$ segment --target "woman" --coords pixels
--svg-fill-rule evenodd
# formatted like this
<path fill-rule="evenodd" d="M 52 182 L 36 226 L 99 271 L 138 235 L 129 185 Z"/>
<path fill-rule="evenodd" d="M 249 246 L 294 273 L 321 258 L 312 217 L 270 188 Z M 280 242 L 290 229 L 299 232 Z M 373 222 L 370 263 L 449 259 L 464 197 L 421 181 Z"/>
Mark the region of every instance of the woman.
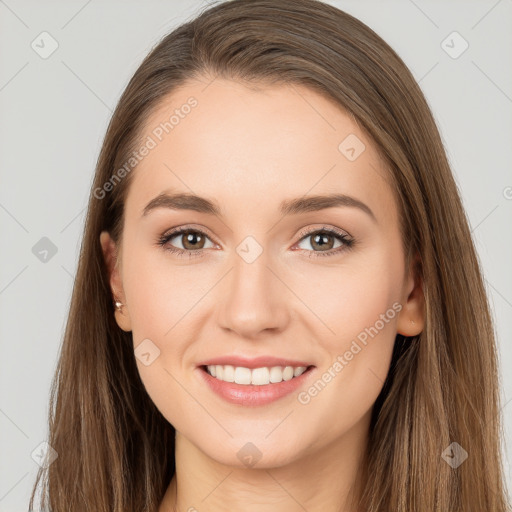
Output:
<path fill-rule="evenodd" d="M 479 265 L 462 205 L 432 113 L 411 74 L 395 52 L 367 26 L 334 7 L 312 0 L 235 0 L 212 7 L 166 36 L 144 60 L 122 95 L 106 134 L 95 174 L 65 339 L 52 392 L 49 443 L 59 457 L 39 474 L 51 511 L 287 511 L 507 511 L 501 464 L 497 364 L 493 329 Z"/>

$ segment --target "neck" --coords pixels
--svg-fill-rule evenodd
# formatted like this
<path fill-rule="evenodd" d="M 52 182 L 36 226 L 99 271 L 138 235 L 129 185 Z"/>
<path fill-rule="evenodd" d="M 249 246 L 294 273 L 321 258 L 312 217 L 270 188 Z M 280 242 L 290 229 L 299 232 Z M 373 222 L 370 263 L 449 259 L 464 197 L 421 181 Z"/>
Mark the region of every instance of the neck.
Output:
<path fill-rule="evenodd" d="M 366 415 L 357 425 L 333 443 L 323 445 L 321 439 L 309 446 L 300 457 L 277 467 L 237 467 L 224 465 L 211 458 L 180 433 L 176 431 L 176 470 L 158 512 L 197 512 L 205 509 L 211 512 L 222 512 L 227 509 L 266 512 L 357 512 L 356 497 L 361 490 L 360 471 L 367 442 L 370 416 Z"/>

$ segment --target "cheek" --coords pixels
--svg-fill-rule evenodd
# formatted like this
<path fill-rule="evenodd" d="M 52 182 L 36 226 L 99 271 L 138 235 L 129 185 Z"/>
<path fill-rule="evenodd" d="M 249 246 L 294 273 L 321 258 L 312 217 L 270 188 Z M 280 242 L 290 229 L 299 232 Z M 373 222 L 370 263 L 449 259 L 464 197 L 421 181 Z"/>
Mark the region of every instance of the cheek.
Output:
<path fill-rule="evenodd" d="M 314 315 L 316 325 L 314 329 L 322 340 L 322 344 L 332 353 L 337 350 L 342 349 L 347 342 L 358 337 L 364 339 L 365 329 L 377 325 L 377 330 L 387 337 L 392 337 L 397 317 L 398 306 L 391 306 L 400 299 L 402 284 L 401 278 L 402 268 L 399 261 L 382 249 L 376 247 L 374 251 L 352 255 L 337 267 L 316 267 L 312 276 L 312 267 L 294 270 L 297 275 L 311 275 L 309 279 L 295 278 L 297 296 L 302 298 Z M 291 273 L 288 279 L 293 279 Z"/>
<path fill-rule="evenodd" d="M 179 424 L 179 414 L 183 411 L 175 407 L 168 397 L 172 396 L 181 404 L 186 404 L 189 398 L 180 385 L 182 378 L 181 372 L 185 367 L 188 360 L 187 348 L 189 344 L 188 339 L 193 336 L 194 305 L 204 293 L 199 289 L 201 280 L 192 266 L 176 265 L 172 263 L 156 248 L 134 248 L 123 260 L 123 287 L 129 306 L 134 349 L 136 354 L 138 347 L 146 347 L 143 352 L 150 352 L 151 362 L 146 365 L 140 357 L 136 359 L 138 370 L 145 387 L 153 402 L 166 418 L 174 424 Z"/>
<path fill-rule="evenodd" d="M 125 293 L 130 306 L 130 314 L 135 341 L 137 341 L 137 333 L 147 337 L 151 334 L 156 337 L 163 339 L 170 329 L 186 314 L 201 295 L 205 276 L 201 275 L 201 271 L 198 266 L 187 264 L 176 264 L 176 259 L 171 260 L 172 255 L 167 255 L 163 249 L 152 247 L 134 247 L 123 263 L 123 284 Z"/>
<path fill-rule="evenodd" d="M 215 283 L 215 278 L 205 265 L 193 265 L 186 259 L 178 260 L 161 249 L 132 245 L 133 249 L 123 261 L 123 278 L 125 294 L 129 305 L 133 342 L 135 352 L 144 340 L 150 340 L 157 347 L 153 349 L 159 355 L 149 367 L 136 360 L 141 377 L 150 392 L 155 393 L 157 402 L 160 391 L 165 396 L 173 389 L 175 394 L 180 392 L 179 386 L 174 389 L 175 380 L 170 377 L 169 372 L 183 371 L 189 373 L 190 367 L 195 361 L 189 349 L 195 346 L 189 342 L 205 336 L 201 334 L 205 301 L 201 300 L 212 288 Z"/>
<path fill-rule="evenodd" d="M 317 321 L 315 329 L 317 350 L 325 355 L 318 388 L 323 390 L 321 400 L 324 404 L 335 403 L 344 406 L 339 410 L 339 420 L 343 422 L 348 409 L 358 417 L 371 407 L 381 389 L 388 372 L 396 335 L 396 322 L 402 306 L 399 301 L 402 283 L 401 278 L 403 269 L 399 257 L 380 249 L 372 251 L 336 269 L 327 268 L 315 274 L 314 286 L 308 285 L 306 303 L 322 322 Z M 306 290 L 304 281 L 301 297 L 305 296 Z M 303 400 L 308 401 L 309 396 L 305 396 Z"/>

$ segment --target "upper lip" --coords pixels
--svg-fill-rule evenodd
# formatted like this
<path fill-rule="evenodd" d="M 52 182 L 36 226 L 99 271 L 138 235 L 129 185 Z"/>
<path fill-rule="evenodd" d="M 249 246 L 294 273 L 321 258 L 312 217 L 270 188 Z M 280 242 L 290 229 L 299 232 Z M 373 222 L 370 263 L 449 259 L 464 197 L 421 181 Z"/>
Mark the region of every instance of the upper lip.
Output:
<path fill-rule="evenodd" d="M 300 367 L 301 366 L 305 367 L 312 366 L 311 364 L 307 362 L 270 356 L 260 356 L 253 358 L 246 358 L 238 356 L 231 356 L 221 356 L 204 361 L 198 364 L 198 366 L 221 365 L 231 365 L 237 367 L 243 367 L 253 369 L 263 367 L 286 366 Z"/>

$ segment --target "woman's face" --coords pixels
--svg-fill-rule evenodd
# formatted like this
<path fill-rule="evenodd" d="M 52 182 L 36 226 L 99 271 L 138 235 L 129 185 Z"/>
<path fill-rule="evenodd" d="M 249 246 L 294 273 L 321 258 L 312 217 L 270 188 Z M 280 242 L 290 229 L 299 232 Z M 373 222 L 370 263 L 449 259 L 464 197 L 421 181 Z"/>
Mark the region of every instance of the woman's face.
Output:
<path fill-rule="evenodd" d="M 278 466 L 307 456 L 356 431 L 366 436 L 372 407 L 386 378 L 397 332 L 411 337 L 422 330 L 421 301 L 413 274 L 406 267 L 399 229 L 397 206 L 383 166 L 371 142 L 350 117 L 330 101 L 307 88 L 296 86 L 270 86 L 255 91 L 238 82 L 218 78 L 207 86 L 206 82 L 189 82 L 163 101 L 146 124 L 137 159 L 125 205 L 125 218 L 119 266 L 111 274 L 112 289 L 125 306 L 116 316 L 121 328 L 132 331 L 138 369 L 149 396 L 168 421 L 195 446 L 219 463 L 241 466 L 259 457 L 258 467 Z M 295 378 L 261 387 L 244 384 L 222 384 L 200 367 L 205 361 L 224 357 L 253 359 L 264 355 L 311 367 L 295 384 Z M 251 372 L 234 369 L 237 380 L 247 378 L 282 378 L 279 370 Z M 101 240 L 106 253 L 112 247 L 105 232 Z M 179 227 L 190 229 L 190 234 L 170 234 Z M 216 381 L 224 396 L 211 388 L 207 381 Z M 288 393 L 278 397 L 277 391 L 289 386 Z M 279 365 L 255 363 L 258 368 Z"/>

